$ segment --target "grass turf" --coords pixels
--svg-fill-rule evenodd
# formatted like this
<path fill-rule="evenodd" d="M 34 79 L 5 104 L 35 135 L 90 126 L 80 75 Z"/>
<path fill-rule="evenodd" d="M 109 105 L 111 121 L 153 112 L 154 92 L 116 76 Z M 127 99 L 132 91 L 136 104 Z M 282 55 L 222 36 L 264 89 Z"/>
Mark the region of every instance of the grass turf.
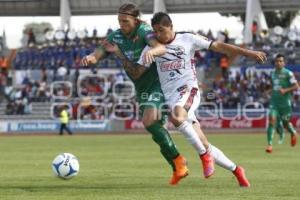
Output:
<path fill-rule="evenodd" d="M 289 147 L 289 136 L 283 145 L 274 145 L 273 153 L 269 155 L 264 152 L 266 139 L 264 134 L 230 134 L 208 135 L 210 142 L 224 151 L 231 159 L 244 167 L 252 185 L 250 189 L 239 188 L 233 174 L 217 166 L 215 176 L 207 180 L 203 178 L 199 160 L 197 154 L 187 143 L 181 135 L 172 135 L 181 153 L 185 155 L 189 162 L 190 175 L 183 180 L 176 187 L 167 185 L 171 174 L 170 168 L 160 155 L 157 147 L 152 141 L 149 135 L 119 135 L 62 136 L 26 136 L 0 137 L 0 199 L 31 200 L 50 200 L 67 199 L 90 200 L 98 199 L 109 200 L 186 200 L 190 199 L 231 200 L 262 200 L 272 199 L 285 200 L 300 199 L 300 191 L 298 187 L 300 183 L 300 170 L 299 147 Z M 62 180 L 54 177 L 51 168 L 51 163 L 55 156 L 63 152 L 69 152 L 75 154 L 80 159 L 80 171 L 78 176 L 70 180 Z"/>

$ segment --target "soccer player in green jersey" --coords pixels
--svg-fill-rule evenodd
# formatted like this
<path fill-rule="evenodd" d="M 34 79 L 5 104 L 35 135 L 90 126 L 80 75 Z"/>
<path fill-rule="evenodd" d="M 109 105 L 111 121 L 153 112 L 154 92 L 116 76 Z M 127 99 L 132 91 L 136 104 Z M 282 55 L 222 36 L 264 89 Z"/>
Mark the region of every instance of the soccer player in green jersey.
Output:
<path fill-rule="evenodd" d="M 276 128 L 276 118 L 280 118 L 284 127 L 291 135 L 291 146 L 295 146 L 297 142 L 297 134 L 290 120 L 292 112 L 292 102 L 291 104 L 292 96 L 292 92 L 300 87 L 299 86 L 295 78 L 293 73 L 289 70 L 285 68 L 285 62 L 283 54 L 278 54 L 275 58 L 275 70 L 271 74 L 272 88 L 272 92 L 270 105 L 269 112 L 269 122 L 267 132 L 267 137 L 268 145 L 266 149 L 267 154 L 272 152 L 272 143 L 274 131 L 274 128 Z"/>
<path fill-rule="evenodd" d="M 136 6 L 132 4 L 123 4 L 118 11 L 118 17 L 120 28 L 107 36 L 107 41 L 115 44 L 119 47 L 126 58 L 132 62 L 137 62 L 145 46 L 148 45 L 152 47 L 149 51 L 144 54 L 144 61 L 152 64 L 150 68 L 124 65 L 124 68 L 127 74 L 134 84 L 136 92 L 137 100 L 139 102 L 142 113 L 142 120 L 146 130 L 152 134 L 152 139 L 160 146 L 160 150 L 163 156 L 173 168 L 173 175 L 170 181 L 170 184 L 174 185 L 178 183 L 180 179 L 188 175 L 188 171 L 185 158 L 181 155 L 179 153 L 167 130 L 163 126 L 163 121 L 159 111 L 160 107 L 164 103 L 164 99 L 159 82 L 155 63 L 153 63 L 154 57 L 165 53 L 165 47 L 159 43 L 157 41 L 150 25 L 148 25 L 140 20 L 139 17 L 140 13 Z M 102 45 L 91 54 L 82 59 L 82 65 L 92 64 L 105 57 L 108 53 Z"/>

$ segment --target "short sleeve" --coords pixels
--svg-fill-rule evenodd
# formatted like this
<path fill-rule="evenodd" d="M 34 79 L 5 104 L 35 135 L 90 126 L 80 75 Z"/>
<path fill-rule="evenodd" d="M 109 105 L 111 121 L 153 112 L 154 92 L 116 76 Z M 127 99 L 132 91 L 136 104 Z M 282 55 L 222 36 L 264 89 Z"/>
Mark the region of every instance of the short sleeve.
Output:
<path fill-rule="evenodd" d="M 205 49 L 209 49 L 211 45 L 214 42 L 209 40 L 205 37 L 200 35 L 190 34 L 190 38 L 193 45 L 193 49 L 196 51 L 197 50 Z"/>
<path fill-rule="evenodd" d="M 298 82 L 297 81 L 293 73 L 293 72 L 290 71 L 289 73 L 288 71 L 289 79 L 290 84 L 294 84 Z"/>
<path fill-rule="evenodd" d="M 142 24 L 141 24 L 139 28 L 137 33 L 145 42 L 146 43 L 149 45 L 150 45 L 150 41 L 154 39 L 155 39 L 155 32 L 154 34 L 153 30 L 150 25 L 149 25 L 145 23 L 144 23 Z"/>

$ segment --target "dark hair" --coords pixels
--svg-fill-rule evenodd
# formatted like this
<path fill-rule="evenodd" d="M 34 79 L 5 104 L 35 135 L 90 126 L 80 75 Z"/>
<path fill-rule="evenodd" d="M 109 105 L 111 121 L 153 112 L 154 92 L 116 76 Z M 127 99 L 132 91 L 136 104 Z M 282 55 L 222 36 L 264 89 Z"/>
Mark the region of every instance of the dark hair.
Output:
<path fill-rule="evenodd" d="M 160 24 L 164 26 L 172 26 L 172 21 L 170 17 L 167 13 L 162 12 L 158 12 L 157 14 L 156 12 L 151 20 L 151 24 L 152 26 L 158 24 Z"/>
<path fill-rule="evenodd" d="M 131 3 L 128 3 L 124 4 L 119 8 L 118 13 L 120 14 L 124 14 L 132 16 L 137 18 L 140 17 L 140 13 L 141 15 L 140 11 L 136 5 Z"/>
<path fill-rule="evenodd" d="M 284 55 L 279 53 L 279 54 L 276 55 L 275 60 L 279 58 L 281 58 L 285 59 L 285 56 Z"/>

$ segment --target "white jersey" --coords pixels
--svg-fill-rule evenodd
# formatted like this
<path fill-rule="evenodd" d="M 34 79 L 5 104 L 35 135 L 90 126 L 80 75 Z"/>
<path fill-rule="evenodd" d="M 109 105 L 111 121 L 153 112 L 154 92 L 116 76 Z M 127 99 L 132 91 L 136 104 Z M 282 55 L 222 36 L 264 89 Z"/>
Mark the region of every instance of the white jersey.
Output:
<path fill-rule="evenodd" d="M 178 88 L 187 85 L 190 87 L 194 86 L 198 88 L 198 84 L 196 76 L 194 57 L 195 51 L 202 49 L 208 49 L 212 43 L 212 41 L 209 41 L 204 37 L 190 33 L 176 33 L 174 40 L 170 43 L 165 45 L 167 50 L 167 53 L 159 57 L 155 58 L 156 63 L 162 90 L 166 98 L 174 94 Z M 146 47 L 143 52 L 138 63 L 144 66 L 142 59 L 143 55 L 150 47 Z"/>

